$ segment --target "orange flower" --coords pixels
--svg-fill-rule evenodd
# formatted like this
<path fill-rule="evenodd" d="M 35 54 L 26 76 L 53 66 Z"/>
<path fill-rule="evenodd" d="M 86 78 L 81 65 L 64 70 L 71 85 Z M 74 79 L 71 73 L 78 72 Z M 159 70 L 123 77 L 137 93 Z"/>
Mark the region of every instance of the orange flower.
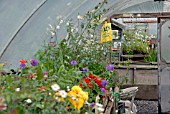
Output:
<path fill-rule="evenodd" d="M 22 64 L 26 64 L 27 62 L 27 60 L 21 59 L 20 62 Z"/>

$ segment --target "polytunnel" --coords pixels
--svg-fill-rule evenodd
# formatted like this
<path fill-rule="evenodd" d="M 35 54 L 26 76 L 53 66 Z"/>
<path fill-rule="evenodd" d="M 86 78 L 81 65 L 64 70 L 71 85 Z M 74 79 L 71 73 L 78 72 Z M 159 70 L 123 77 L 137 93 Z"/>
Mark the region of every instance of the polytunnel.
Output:
<path fill-rule="evenodd" d="M 94 7 L 103 1 L 107 1 L 107 0 L 0 0 L 0 63 L 6 62 L 10 64 L 9 68 L 19 68 L 20 63 L 18 62 L 22 59 L 30 60 L 34 58 L 37 51 L 42 48 L 45 44 L 50 42 L 50 35 L 48 32 L 49 25 L 53 25 L 56 26 L 59 19 L 62 19 L 63 21 L 59 28 L 60 28 L 57 32 L 58 41 L 67 38 L 67 22 L 71 19 L 76 24 L 78 16 L 82 16 L 86 14 L 87 11 L 93 11 Z M 128 28 L 128 24 L 120 22 L 116 19 L 118 19 L 129 22 L 135 21 L 142 22 L 144 20 L 138 20 L 135 18 L 151 18 L 151 20 L 146 20 L 157 24 L 157 26 L 151 26 L 151 31 L 157 35 L 157 41 L 156 41 L 158 48 L 157 47 L 158 53 L 157 55 L 158 59 L 155 69 L 156 69 L 156 75 L 158 75 L 158 82 L 155 83 L 158 85 L 158 107 L 159 112 L 166 112 L 170 111 L 170 97 L 166 94 L 170 94 L 169 87 L 170 86 L 169 73 L 170 54 L 166 52 L 168 52 L 170 48 L 169 45 L 170 42 L 169 37 L 170 11 L 170 0 L 108 0 L 107 4 L 103 7 L 106 9 L 106 13 L 102 17 L 100 26 L 98 28 L 100 32 L 96 34 L 100 34 L 102 24 L 105 19 L 113 24 L 110 28 L 114 27 L 122 32 L 122 29 Z M 122 20 L 125 18 L 132 18 L 135 20 Z M 135 67 L 132 72 L 133 76 L 136 71 Z"/>
<path fill-rule="evenodd" d="M 103 0 L 91 0 L 93 1 L 85 0 L 73 0 L 69 1 L 67 0 L 63 1 L 59 0 L 31 0 L 27 1 L 19 0 L 1 0 L 0 3 L 0 32 L 0 61 L 2 62 L 7 61 L 13 64 L 11 66 L 18 66 L 18 61 L 21 59 L 31 59 L 37 50 L 41 48 L 43 44 L 44 40 L 47 41 L 49 36 L 46 34 L 47 30 L 48 24 L 55 24 L 56 20 L 63 17 L 65 24 L 68 19 L 73 18 L 71 19 L 76 20 L 78 14 L 83 15 L 88 11 L 93 9 L 95 5 L 96 5 Z M 164 2 L 156 2 L 153 0 L 141 0 L 143 1 L 135 0 L 109 0 L 109 1 L 105 8 L 109 10 L 105 16 L 109 16 L 115 13 L 123 13 L 134 12 L 138 13 L 151 12 L 165 12 L 169 11 L 169 6 L 168 1 Z M 62 39 L 66 37 L 66 29 L 64 24 L 58 32 L 58 39 Z"/>

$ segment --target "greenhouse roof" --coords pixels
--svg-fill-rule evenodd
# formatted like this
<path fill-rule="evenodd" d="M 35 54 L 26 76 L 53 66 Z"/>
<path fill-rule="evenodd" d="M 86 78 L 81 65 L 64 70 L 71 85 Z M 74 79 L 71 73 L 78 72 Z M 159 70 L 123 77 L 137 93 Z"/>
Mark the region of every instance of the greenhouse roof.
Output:
<path fill-rule="evenodd" d="M 66 20 L 72 18 L 76 23 L 77 16 L 78 14 L 83 15 L 88 11 L 93 9 L 98 3 L 104 0 L 11 0 L 1 0 L 0 3 L 0 42 L 0 62 L 4 62 L 6 60 L 12 62 L 12 66 L 17 66 L 20 59 L 28 59 L 32 58 L 36 51 L 42 47 L 44 40 L 47 41 L 50 39 L 47 33 L 46 35 L 48 24 L 55 25 L 56 19 L 62 18 L 64 20 L 64 24 L 62 25 L 60 30 L 58 32 L 58 36 L 60 40 L 66 37 Z M 123 13 L 153 13 L 170 12 L 170 2 L 169 0 L 162 2 L 154 2 L 154 0 L 109 0 L 108 4 L 104 8 L 109 9 L 105 16 L 111 16 L 112 14 Z"/>

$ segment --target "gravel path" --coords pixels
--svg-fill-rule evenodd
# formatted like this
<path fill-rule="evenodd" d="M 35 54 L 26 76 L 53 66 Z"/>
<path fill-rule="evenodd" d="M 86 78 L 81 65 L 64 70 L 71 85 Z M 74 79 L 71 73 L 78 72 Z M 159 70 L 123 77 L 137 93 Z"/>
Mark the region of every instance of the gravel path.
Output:
<path fill-rule="evenodd" d="M 158 105 L 158 101 L 151 101 L 139 100 L 135 100 L 134 103 L 136 104 L 138 112 L 138 114 L 157 114 L 158 112 L 158 107 L 157 109 Z"/>

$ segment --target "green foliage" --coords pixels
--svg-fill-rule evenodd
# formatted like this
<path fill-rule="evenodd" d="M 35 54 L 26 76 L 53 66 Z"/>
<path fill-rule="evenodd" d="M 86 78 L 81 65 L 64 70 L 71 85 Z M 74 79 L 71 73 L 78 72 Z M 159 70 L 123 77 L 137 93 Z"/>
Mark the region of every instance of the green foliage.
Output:
<path fill-rule="evenodd" d="M 148 53 L 149 49 L 149 41 L 148 43 L 149 37 L 146 35 L 147 34 L 141 31 L 124 31 L 124 38 L 125 38 L 123 42 L 123 52 L 124 52 L 131 55 L 136 54 L 144 54 Z"/>
<path fill-rule="evenodd" d="M 157 50 L 155 48 L 154 50 L 150 50 L 147 56 L 144 58 L 146 62 L 157 62 Z"/>

